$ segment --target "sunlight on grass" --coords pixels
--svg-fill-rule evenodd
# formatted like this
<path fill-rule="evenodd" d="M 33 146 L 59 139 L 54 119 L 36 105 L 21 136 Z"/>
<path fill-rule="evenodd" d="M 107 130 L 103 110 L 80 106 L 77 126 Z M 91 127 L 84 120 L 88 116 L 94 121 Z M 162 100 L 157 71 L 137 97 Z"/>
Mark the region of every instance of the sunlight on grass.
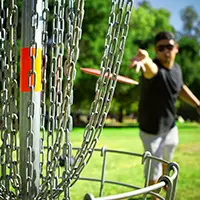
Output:
<path fill-rule="evenodd" d="M 175 153 L 174 161 L 178 163 L 180 167 L 179 177 L 176 195 L 176 200 L 193 200 L 200 199 L 200 195 L 198 191 L 198 188 L 200 184 L 200 176 L 199 171 L 200 161 L 199 157 L 200 151 L 200 126 L 197 124 L 193 124 L 178 124 L 179 128 L 180 143 Z M 143 172 L 143 166 L 139 158 L 131 158 L 125 155 L 111 155 L 108 157 L 107 164 L 106 179 L 132 184 L 142 187 L 144 183 Z M 104 128 L 101 136 L 97 145 L 98 149 L 105 145 L 109 149 L 128 151 L 143 154 L 143 148 L 139 136 L 139 132 L 138 128 Z M 99 194 L 100 183 L 90 182 L 79 180 L 71 189 L 71 196 L 73 200 L 83 199 L 84 194 L 88 192 L 97 197 Z M 94 155 L 91 159 L 89 163 L 85 168 L 80 176 L 87 176 L 99 178 L 101 177 L 102 158 L 98 155 Z M 124 187 L 105 184 L 104 195 L 118 194 L 124 192 L 130 191 L 132 190 Z M 71 134 L 71 138 L 73 146 L 81 144 L 83 129 L 75 128 L 73 133 Z"/>
<path fill-rule="evenodd" d="M 199 187 L 200 185 L 200 161 L 199 157 L 200 153 L 200 125 L 193 123 L 185 124 L 178 124 L 179 130 L 179 146 L 177 147 L 173 161 L 179 164 L 180 170 L 176 194 L 176 200 L 195 200 L 200 199 Z M 141 158 L 138 157 L 113 153 L 108 153 L 107 157 L 105 179 L 125 183 L 142 187 L 144 186 L 143 170 L 143 166 L 141 163 Z M 135 127 L 125 127 L 119 128 L 104 128 L 97 144 L 96 148 L 100 149 L 104 147 L 108 149 L 132 152 L 142 154 L 143 152 L 143 147 L 139 135 L 139 129 Z M 100 187 L 100 182 L 90 182 L 82 180 L 78 180 L 70 189 L 70 195 L 72 200 L 81 200 L 86 193 L 92 193 L 95 197 L 99 197 Z M 101 178 L 103 158 L 100 152 L 95 151 L 91 159 L 82 172 L 80 177 Z M 70 135 L 72 144 L 72 147 L 80 147 L 83 139 L 84 128 L 74 128 Z M 131 189 L 120 186 L 105 184 L 104 187 L 104 195 L 111 195 L 131 191 Z M 73 155 L 75 156 L 77 150 L 73 150 Z M 60 168 L 61 172 L 55 172 L 61 174 L 64 168 Z M 42 173 L 45 177 L 45 168 Z M 45 162 L 46 160 L 46 152 L 45 154 Z"/>

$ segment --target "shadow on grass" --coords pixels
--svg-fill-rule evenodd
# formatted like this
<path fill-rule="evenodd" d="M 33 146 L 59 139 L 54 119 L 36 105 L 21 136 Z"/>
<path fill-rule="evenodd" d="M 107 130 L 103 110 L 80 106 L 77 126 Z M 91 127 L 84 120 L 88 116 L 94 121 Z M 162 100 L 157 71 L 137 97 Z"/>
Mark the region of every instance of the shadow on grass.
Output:
<path fill-rule="evenodd" d="M 134 197 L 127 199 L 128 200 L 144 200 L 144 198 L 142 197 Z M 152 198 L 151 197 L 147 197 L 146 200 L 152 200 Z"/>
<path fill-rule="evenodd" d="M 137 197 L 139 198 L 135 197 L 136 198 L 132 197 L 134 198 L 130 198 L 126 200 L 143 200 L 145 198 L 141 197 Z M 146 198 L 146 200 L 153 200 L 151 199 L 153 198 L 150 197 Z"/>

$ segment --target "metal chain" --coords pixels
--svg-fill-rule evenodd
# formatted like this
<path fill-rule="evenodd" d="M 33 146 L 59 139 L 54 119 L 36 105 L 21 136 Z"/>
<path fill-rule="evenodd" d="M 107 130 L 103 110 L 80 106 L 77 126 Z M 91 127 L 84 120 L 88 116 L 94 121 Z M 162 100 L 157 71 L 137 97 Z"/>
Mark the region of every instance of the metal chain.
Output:
<path fill-rule="evenodd" d="M 17 80 L 17 49 L 18 51 L 17 44 L 17 36 L 18 14 L 18 8 L 16 4 L 16 0 L 11 0 L 10 3 L 10 11 L 8 14 L 8 24 L 9 28 L 8 28 L 10 36 L 10 44 L 8 54 L 8 63 L 10 67 L 10 76 L 11 80 L 10 91 L 10 103 L 11 109 L 10 107 L 11 127 L 11 161 L 10 168 L 11 172 L 10 174 L 12 187 L 15 189 L 15 194 L 18 196 L 20 192 L 20 186 L 19 165 L 19 155 L 18 134 L 18 101 L 17 103 L 19 91 Z"/>
<path fill-rule="evenodd" d="M 68 174 L 70 167 L 70 160 L 72 152 L 72 149 L 69 135 L 72 130 L 73 123 L 72 121 L 72 117 L 70 113 L 71 106 L 73 102 L 73 86 L 75 78 L 76 72 L 75 66 L 79 56 L 79 42 L 81 38 L 82 32 L 82 24 L 84 13 L 84 0 L 78 0 L 76 3 L 76 13 L 74 7 L 74 0 L 69 0 L 69 3 L 66 9 L 67 13 L 66 15 L 66 19 L 68 27 L 67 33 L 65 36 L 67 53 L 65 62 L 64 66 L 65 70 L 65 76 L 67 77 L 65 85 L 64 94 L 61 110 L 61 112 L 58 116 L 58 127 L 55 142 L 49 143 L 47 144 L 49 151 L 47 154 L 49 166 L 48 167 L 47 172 L 50 170 L 54 171 L 56 165 L 56 161 L 52 163 L 52 154 L 57 161 L 59 153 L 61 149 L 61 144 L 59 143 L 64 135 L 63 153 L 62 153 L 65 160 L 65 169 L 62 175 L 63 180 L 70 176 Z M 41 186 L 41 192 L 37 199 L 41 199 L 46 196 L 48 191 L 46 186 L 44 185 L 48 184 L 49 186 L 49 182 L 45 181 L 47 182 Z M 69 183 L 61 189 L 62 193 L 64 190 L 65 199 L 70 199 L 69 192 Z M 52 64 L 58 69 L 54 71 L 59 71 L 60 64 L 57 63 L 58 60 L 52 58 Z M 55 187 L 51 197 L 55 198 L 57 193 L 60 194 L 60 187 L 58 191 Z M 49 124 L 48 132 L 52 132 L 53 128 L 53 118 Z M 54 93 L 59 93 L 59 88 L 49 86 Z M 50 107 L 52 102 L 52 108 L 54 107 L 53 102 L 56 102 L 50 98 Z M 55 96 L 60 97 L 61 93 L 59 95 L 49 95 L 55 98 Z M 52 115 L 54 117 L 56 111 Z M 58 75 L 57 80 L 60 79 Z M 59 105 L 56 107 L 60 109 Z M 49 115 L 50 120 L 51 119 L 51 115 Z M 54 144 L 54 149 L 52 145 L 50 144 Z M 60 5 L 64 5 L 64 2 Z M 64 22 L 62 21 L 61 25 L 63 24 Z M 59 46 L 63 46 L 60 43 Z M 51 141 L 55 141 L 52 138 Z M 51 68 L 51 73 L 53 71 Z"/>
<path fill-rule="evenodd" d="M 96 144 L 98 140 L 104 125 L 105 120 L 107 116 L 116 85 L 116 80 L 105 78 L 108 72 L 108 76 L 112 74 L 113 77 L 116 77 L 119 71 L 122 60 L 125 43 L 128 32 L 128 28 L 130 17 L 131 12 L 133 5 L 133 0 L 125 1 L 123 0 L 119 1 L 113 0 L 111 12 L 109 18 L 109 25 L 108 32 L 106 37 L 104 54 L 102 59 L 101 66 L 101 75 L 96 85 L 96 95 L 94 100 L 91 106 L 90 115 L 90 119 L 84 133 L 84 139 L 81 148 L 77 153 L 75 158 L 75 162 L 72 168 L 67 172 L 68 176 L 58 185 L 57 191 L 54 192 L 54 197 L 62 192 L 62 188 L 68 185 L 72 186 L 78 179 L 81 172 L 91 157 Z"/>
<path fill-rule="evenodd" d="M 101 64 L 101 75 L 98 80 L 96 86 L 96 95 L 90 109 L 90 120 L 84 131 L 84 137 L 81 148 L 76 155 L 74 164 L 70 163 L 72 152 L 72 145 L 69 137 L 73 127 L 73 122 L 71 114 L 71 107 L 73 103 L 73 88 L 76 75 L 76 65 L 79 55 L 79 43 L 82 33 L 82 24 L 84 13 L 84 0 L 70 0 L 67 6 L 64 0 L 58 0 L 54 1 L 53 33 L 51 53 L 52 58 L 50 72 L 50 101 L 48 117 L 48 133 L 45 133 L 46 103 L 46 85 L 47 49 L 48 38 L 47 25 L 48 1 L 43 1 L 43 10 L 42 14 L 43 26 L 42 38 L 43 48 L 42 82 L 41 103 L 41 125 L 40 166 L 41 184 L 39 190 L 39 194 L 33 199 L 53 199 L 58 198 L 62 192 L 65 200 L 70 200 L 69 189 L 78 179 L 81 172 L 91 157 L 104 125 L 105 120 L 109 111 L 116 84 L 116 80 L 106 78 L 107 74 L 116 77 L 119 71 L 123 55 L 123 52 L 128 31 L 128 25 L 133 4 L 133 0 L 113 0 L 110 14 L 108 31 L 105 40 L 105 48 Z M 10 5 L 11 9 L 8 15 L 8 35 L 5 33 L 4 25 L 5 11 L 4 13 L 3 1 L 1 1 L 0 48 L 0 64 L 5 67 L 0 69 L 3 79 L 3 83 L 1 95 L 2 109 L 3 128 L 1 128 L 1 167 L 2 179 L 0 179 L 0 198 L 9 199 L 17 199 L 21 197 L 19 195 L 21 182 L 18 172 L 19 158 L 19 147 L 17 141 L 18 124 L 17 111 L 17 91 L 18 91 L 16 79 L 16 30 L 18 13 L 15 4 L 15 0 L 10 0 Z M 26 140 L 27 144 L 27 192 L 28 198 L 32 199 L 33 190 L 32 183 L 34 178 L 33 171 L 33 160 L 32 156 L 33 140 L 34 131 L 33 126 L 33 119 L 35 112 L 35 104 L 33 97 L 36 81 L 35 65 L 37 54 L 37 45 L 35 35 L 38 24 L 38 14 L 36 10 L 37 1 L 35 1 L 34 10 L 32 16 L 32 20 L 33 38 L 30 45 L 30 54 L 32 65 L 29 75 L 30 98 L 27 106 L 27 110 L 29 122 L 29 129 Z M 66 53 L 66 57 L 63 70 L 64 38 L 64 33 L 65 21 L 66 19 L 67 28 L 65 37 Z M 65 167 L 61 170 L 59 164 L 59 159 L 62 154 L 65 162 Z M 9 38 L 8 52 L 5 52 L 5 40 L 7 35 Z M 11 193 L 13 187 L 16 191 Z M 64 72 L 66 78 L 62 77 Z M 45 163 L 45 156 L 48 161 Z M 6 86 L 10 84 L 10 88 Z"/>
<path fill-rule="evenodd" d="M 65 67 L 65 74 L 67 78 L 66 82 L 65 86 L 66 85 L 64 93 L 64 101 L 62 110 L 64 114 L 63 119 L 63 123 L 62 127 L 64 127 L 65 135 L 65 142 L 63 148 L 63 154 L 66 155 L 65 160 L 66 164 L 65 165 L 65 170 L 63 173 L 62 179 L 64 180 L 69 177 L 68 173 L 71 169 L 71 165 L 72 151 L 72 145 L 70 139 L 70 134 L 73 128 L 73 119 L 71 115 L 71 107 L 73 103 L 73 87 L 76 75 L 76 68 L 75 68 L 77 61 L 79 57 L 79 44 L 82 34 L 82 24 L 84 16 L 84 5 L 85 1 L 83 0 L 79 0 L 75 2 L 73 1 L 69 1 L 69 4 L 67 8 L 67 12 L 66 19 L 68 27 L 67 32 L 65 36 L 67 53 L 67 60 L 66 58 L 64 69 Z M 71 199 L 70 198 L 69 193 L 69 187 L 71 179 L 68 179 L 68 183 L 64 186 L 63 185 L 63 190 L 68 192 L 68 196 L 67 200 Z"/>
<path fill-rule="evenodd" d="M 6 14 L 4 8 L 4 4 L 2 0 L 0 3 L 0 81 L 2 82 L 4 74 L 3 76 L 3 74 L 4 66 L 6 62 L 6 56 L 5 47 L 6 35 L 6 31 L 4 26 L 5 16 Z M 0 85 L 0 89 L 2 92 L 2 85 Z"/>
<path fill-rule="evenodd" d="M 6 14 L 5 13 L 5 8 L 3 8 L 3 1 L 1 1 L 1 14 L 2 18 L 1 23 L 1 29 L 2 47 L 4 46 L 3 41 L 6 37 L 7 43 L 5 47 L 6 51 L 2 54 L 4 57 L 1 63 L 3 71 L 3 93 L 2 97 L 4 106 L 2 114 L 4 114 L 2 134 L 1 133 L 2 143 L 2 157 L 5 152 L 5 157 L 3 163 L 2 170 L 4 178 L 5 183 L 5 187 L 11 199 L 16 198 L 16 194 L 18 196 L 20 192 L 20 182 L 21 182 L 19 174 L 19 156 L 18 133 L 18 98 L 18 94 L 17 71 L 17 36 L 18 14 L 18 8 L 15 0 L 10 0 L 9 3 Z M 7 34 L 3 26 L 5 18 L 6 16 L 7 22 Z M 13 190 L 15 190 L 15 196 L 14 194 Z"/>
<path fill-rule="evenodd" d="M 27 172 L 26 176 L 27 186 L 27 197 L 28 199 L 32 199 L 35 193 L 36 193 L 35 188 L 32 184 L 34 179 L 33 174 L 33 160 L 34 158 L 32 157 L 33 153 L 33 138 L 35 133 L 33 127 L 33 120 L 35 113 L 35 103 L 33 99 L 34 99 L 34 90 L 36 86 L 36 73 L 35 69 L 37 53 L 38 51 L 36 39 L 35 37 L 39 19 L 38 20 L 38 15 L 36 7 L 37 5 L 37 1 L 35 1 L 33 10 L 31 18 L 32 22 L 31 24 L 32 26 L 32 32 L 33 32 L 32 36 L 32 40 L 29 47 L 31 62 L 31 68 L 28 75 L 28 86 L 30 89 L 30 95 L 29 100 L 27 104 L 27 111 L 28 123 L 29 128 L 27 134 L 26 132 L 27 152 L 27 164 L 26 168 Z"/>
<path fill-rule="evenodd" d="M 101 64 L 101 75 L 97 82 L 96 87 L 96 95 L 94 100 L 91 106 L 89 123 L 86 128 L 84 133 L 84 137 L 81 149 L 77 153 L 75 161 L 75 166 L 72 172 L 72 176 L 74 179 L 73 185 L 79 177 L 79 175 L 91 157 L 95 146 L 98 140 L 104 125 L 105 120 L 109 111 L 110 106 L 114 92 L 116 84 L 116 80 L 106 78 L 106 72 L 110 78 L 111 73 L 114 79 L 118 74 L 122 60 L 125 43 L 128 32 L 128 26 L 131 12 L 133 5 L 133 0 L 125 1 L 123 0 L 119 1 L 113 0 L 112 5 L 111 12 L 109 18 L 109 26 L 108 31 L 105 42 L 105 48 L 104 53 Z"/>
<path fill-rule="evenodd" d="M 64 114 L 62 109 L 63 101 L 63 65 L 64 45 L 64 40 L 65 20 L 65 8 L 66 4 L 65 0 L 61 0 L 59 17 L 60 21 L 59 38 L 58 44 L 59 46 L 58 60 L 57 73 L 57 89 L 56 108 L 56 112 L 57 128 L 55 148 L 54 155 L 57 155 L 57 160 L 61 159 L 65 160 L 66 155 L 66 151 L 65 138 L 66 138 L 63 125 L 63 114 Z M 63 194 L 65 199 L 68 200 L 70 199 L 69 188 L 68 186 L 67 188 L 63 188 Z M 59 179 L 61 176 L 61 171 L 59 165 L 58 166 L 57 174 L 55 178 Z M 69 165 L 65 165 L 65 170 L 63 171 L 68 170 Z M 55 187 L 56 188 L 58 184 L 57 180 Z M 62 176 L 64 176 L 64 173 L 62 173 Z"/>
<path fill-rule="evenodd" d="M 58 157 L 59 153 L 56 151 L 59 151 L 59 144 L 61 147 L 61 140 L 59 140 L 59 136 L 61 138 L 63 133 L 58 130 L 58 125 L 59 107 L 57 101 L 58 95 L 58 91 L 59 93 L 57 86 L 59 87 L 61 74 L 59 74 L 60 64 L 59 62 L 62 62 L 62 54 L 60 54 L 60 51 L 62 52 L 63 48 L 63 46 L 61 46 L 61 51 L 60 48 L 60 32 L 62 32 L 62 30 L 60 27 L 61 17 L 60 19 L 61 5 L 61 1 L 59 0 L 54 2 L 54 8 L 53 29 L 53 37 L 52 54 L 52 58 L 54 65 L 52 65 L 52 72 L 51 70 L 52 75 L 51 78 L 53 81 L 54 92 L 52 102 L 51 101 L 54 111 L 53 115 L 51 115 L 51 117 L 56 120 L 52 122 L 55 123 L 56 136 L 55 141 L 53 141 L 52 149 L 51 147 L 50 149 L 48 145 L 50 157 L 49 155 L 48 163 L 50 161 L 49 167 L 47 173 L 47 178 L 49 179 L 48 184 L 50 188 L 47 190 L 49 190 L 51 194 L 48 194 L 49 198 L 53 200 L 52 196 L 53 190 L 56 187 L 54 179 L 56 175 L 56 168 L 58 161 Z"/>
<path fill-rule="evenodd" d="M 46 78 L 46 74 L 48 59 L 48 33 L 47 29 L 48 15 L 49 10 L 48 5 L 48 1 L 44 0 L 42 1 L 43 5 L 42 18 L 43 22 L 42 41 L 42 59 L 42 81 L 41 100 L 41 127 L 40 125 L 41 133 L 40 152 L 40 175 L 41 183 L 43 183 L 45 179 L 45 176 L 43 172 L 43 168 L 45 157 L 44 147 L 45 135 L 45 129 L 47 113 L 46 112 L 46 82 L 47 82 Z"/>
<path fill-rule="evenodd" d="M 64 136 L 62 127 L 60 126 L 62 117 L 61 109 L 63 98 L 62 89 L 63 69 L 62 65 L 64 50 L 64 45 L 63 41 L 64 35 L 64 17 L 65 1 L 58 0 L 54 2 L 54 6 L 53 29 L 53 33 L 51 53 L 52 57 L 50 76 L 50 95 L 49 118 L 48 124 L 47 147 L 47 161 L 48 165 L 46 167 L 46 179 L 44 179 L 40 194 L 38 198 L 45 194 L 45 197 L 52 199 L 52 194 L 55 187 L 56 189 L 57 181 L 54 180 L 59 178 L 56 172 L 59 173 L 59 169 L 55 169 L 58 167 L 58 163 L 61 147 L 63 136 Z M 43 192 L 44 187 L 45 189 L 52 192 Z M 56 130 L 56 138 L 54 135 L 54 130 Z"/>
<path fill-rule="evenodd" d="M 53 36 L 52 57 L 54 65 L 52 70 L 54 70 L 54 75 L 53 73 L 52 79 L 54 79 L 54 84 L 53 86 L 55 90 L 54 99 L 52 99 L 54 103 L 54 115 L 50 117 L 55 117 L 55 121 L 56 137 L 54 142 L 53 140 L 53 148 L 50 149 L 51 153 L 50 158 L 50 163 L 49 167 L 50 171 L 47 171 L 49 181 L 48 182 L 48 183 L 50 187 L 51 194 L 49 194 L 49 196 L 52 200 L 53 189 L 55 189 L 57 185 L 57 181 L 55 181 L 55 178 L 59 179 L 58 178 L 58 174 L 55 172 L 59 173 L 59 169 L 56 170 L 57 166 L 58 168 L 58 164 L 64 133 L 63 129 L 61 126 L 62 113 L 61 112 L 61 107 L 63 99 L 62 90 L 63 69 L 62 65 L 64 50 L 64 45 L 63 41 L 64 33 L 64 15 L 65 1 L 60 0 L 54 2 L 54 9 L 53 30 L 54 33 Z"/>
<path fill-rule="evenodd" d="M 1 172 L 0 187 L 1 195 L 2 199 L 7 197 L 6 196 L 6 190 L 8 190 L 8 188 L 6 188 L 6 181 L 6 154 L 6 139 L 8 130 L 7 123 L 7 111 L 6 113 L 8 102 L 8 90 L 6 86 L 6 82 L 8 82 L 8 69 L 6 53 L 5 46 L 5 42 L 7 37 L 7 33 L 5 27 L 4 27 L 6 15 L 3 1 L 1 1 L 0 8 L 1 15 L 0 24 L 0 72 L 2 81 L 2 85 L 0 85 L 1 89 L 1 100 L 0 98 L 1 104 L 0 102 L 1 110 L 0 126 L 1 128 L 1 163 L 0 168 Z"/>

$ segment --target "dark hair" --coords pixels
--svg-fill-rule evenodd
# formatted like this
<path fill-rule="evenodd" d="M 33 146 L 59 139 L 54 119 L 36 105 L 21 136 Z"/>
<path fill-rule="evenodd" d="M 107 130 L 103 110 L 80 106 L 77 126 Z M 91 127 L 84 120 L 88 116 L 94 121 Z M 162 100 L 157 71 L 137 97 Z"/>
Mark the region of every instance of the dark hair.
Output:
<path fill-rule="evenodd" d="M 175 41 L 175 37 L 173 33 L 169 32 L 160 32 L 156 35 L 155 39 L 155 43 L 156 45 L 158 41 L 159 42 L 161 40 L 171 40 L 171 39 Z"/>

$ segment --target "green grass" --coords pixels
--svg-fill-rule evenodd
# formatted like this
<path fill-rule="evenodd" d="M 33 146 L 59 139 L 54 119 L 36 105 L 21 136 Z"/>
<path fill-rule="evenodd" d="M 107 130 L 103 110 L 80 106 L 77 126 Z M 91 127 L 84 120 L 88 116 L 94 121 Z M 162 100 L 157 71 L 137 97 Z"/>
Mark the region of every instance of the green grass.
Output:
<path fill-rule="evenodd" d="M 196 200 L 200 199 L 200 191 L 199 193 L 200 180 L 200 125 L 193 123 L 186 123 L 182 124 L 178 124 L 179 129 L 180 143 L 177 149 L 173 160 L 179 164 L 180 168 L 178 183 L 176 193 L 176 200 Z M 125 183 L 136 185 L 142 188 L 144 184 L 143 171 L 143 166 L 141 163 L 141 158 L 118 154 L 108 154 L 107 159 L 106 175 L 105 179 Z M 110 149 L 133 152 L 143 154 L 143 149 L 141 141 L 139 137 L 139 130 L 135 127 L 119 127 L 117 128 L 104 128 L 97 144 L 96 148 L 101 148 L 104 146 Z M 79 180 L 71 187 L 70 196 L 72 200 L 81 200 L 86 193 L 92 193 L 95 197 L 99 197 L 99 192 L 100 184 L 96 182 L 91 182 Z M 101 178 L 102 158 L 99 151 L 94 153 L 89 163 L 84 169 L 80 176 L 84 177 Z M 106 196 L 131 191 L 131 189 L 115 185 L 105 184 L 104 189 L 104 195 Z M 84 129 L 82 128 L 74 128 L 71 134 L 72 147 L 80 147 L 82 141 Z"/>
<path fill-rule="evenodd" d="M 179 137 L 180 141 L 173 160 L 179 164 L 180 168 L 178 183 L 176 193 L 176 200 L 195 200 L 200 199 L 200 194 L 199 190 L 200 182 L 200 136 L 200 125 L 192 123 L 186 123 L 184 124 L 178 124 L 179 130 Z M 143 165 L 141 165 L 141 159 L 136 157 L 132 157 L 125 155 L 109 154 L 107 158 L 107 164 L 106 179 L 109 180 L 119 181 L 143 187 L 144 182 L 143 175 Z M 143 148 L 138 133 L 138 128 L 104 128 L 98 143 L 97 144 L 97 148 L 105 146 L 109 149 L 128 151 L 143 154 Z M 99 188 L 100 184 L 96 182 L 89 182 L 80 180 L 75 183 L 71 189 L 71 199 L 76 200 L 83 199 L 83 197 L 87 192 L 92 193 L 96 198 L 99 194 Z M 100 157 L 100 153 L 95 152 L 92 157 L 89 163 L 82 172 L 81 176 L 101 178 L 102 157 Z M 104 189 L 104 195 L 118 194 L 124 192 L 131 191 L 130 189 L 119 186 L 109 185 L 111 184 L 105 184 Z M 71 134 L 71 139 L 73 146 L 79 147 L 81 143 L 83 135 L 83 128 L 74 128 Z"/>

